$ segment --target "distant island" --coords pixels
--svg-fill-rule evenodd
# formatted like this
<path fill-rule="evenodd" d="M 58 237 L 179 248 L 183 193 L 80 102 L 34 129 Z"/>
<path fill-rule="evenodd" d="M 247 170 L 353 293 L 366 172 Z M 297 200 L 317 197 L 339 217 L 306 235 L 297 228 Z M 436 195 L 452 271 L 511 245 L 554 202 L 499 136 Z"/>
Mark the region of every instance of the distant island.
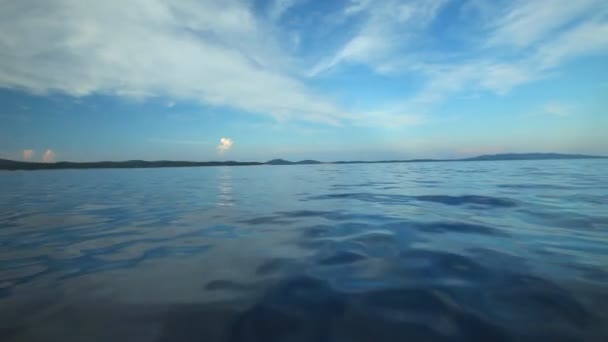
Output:
<path fill-rule="evenodd" d="M 362 161 L 344 161 L 324 162 L 313 160 L 304 160 L 294 162 L 282 159 L 275 159 L 265 162 L 248 162 L 226 161 L 197 162 L 187 161 L 170 161 L 166 160 L 156 161 L 133 160 L 116 162 L 112 161 L 88 162 L 58 162 L 50 163 L 28 162 L 0 159 L 0 170 L 38 170 L 61 169 L 92 169 L 115 168 L 151 168 L 174 167 L 193 167 L 216 166 L 249 166 L 272 165 L 299 165 L 322 164 L 361 164 L 384 163 L 405 163 L 428 162 L 491 161 L 526 160 L 574 159 L 606 159 L 606 156 L 599 156 L 575 154 L 545 153 L 504 153 L 506 154 L 482 155 L 470 158 L 452 159 L 420 159 L 398 160 Z"/>

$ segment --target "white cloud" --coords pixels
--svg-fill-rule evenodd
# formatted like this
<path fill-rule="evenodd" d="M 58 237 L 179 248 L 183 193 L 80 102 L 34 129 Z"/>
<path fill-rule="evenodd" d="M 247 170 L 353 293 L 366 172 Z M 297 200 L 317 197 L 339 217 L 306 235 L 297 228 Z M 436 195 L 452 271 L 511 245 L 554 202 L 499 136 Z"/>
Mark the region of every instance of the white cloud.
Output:
<path fill-rule="evenodd" d="M 526 64 L 504 63 L 485 60 L 480 60 L 467 63 L 452 65 L 424 65 L 420 67 L 421 72 L 425 73 L 428 77 L 428 81 L 425 88 L 415 97 L 415 101 L 430 103 L 443 100 L 447 96 L 451 94 L 463 91 L 470 91 L 483 90 L 503 95 L 507 93 L 513 88 L 519 85 L 533 80 L 535 76 Z"/>
<path fill-rule="evenodd" d="M 403 109 L 418 106 L 415 112 L 428 111 L 432 104 L 443 101 L 453 93 L 487 91 L 500 95 L 505 95 L 518 86 L 548 77 L 548 72 L 560 67 L 564 62 L 583 56 L 608 53 L 608 3 L 601 0 L 585 0 L 565 3 L 559 0 L 535 1 L 521 0 L 506 2 L 475 0 L 463 4 L 461 8 L 466 17 L 461 18 L 469 27 L 459 28 L 459 45 L 454 53 L 447 51 L 437 52 L 433 35 L 429 33 L 429 27 L 449 0 L 399 2 L 395 1 L 375 2 L 364 0 L 352 1 L 343 14 L 346 18 L 355 15 L 365 17 L 360 30 L 330 58 L 321 61 L 311 69 L 310 76 L 317 76 L 343 63 L 356 63 L 369 65 L 377 74 L 398 76 L 402 74 L 415 74 L 424 76 L 425 81 L 419 91 L 402 103 Z M 415 43 L 423 40 L 430 48 Z"/>
<path fill-rule="evenodd" d="M 598 54 L 604 54 L 608 53 L 608 20 L 591 20 L 580 24 L 558 36 L 553 40 L 539 47 L 533 58 L 539 69 L 548 69 L 557 67 L 562 63 L 577 57 Z"/>
<path fill-rule="evenodd" d="M 105 94 L 139 98 L 162 96 L 169 98 L 168 109 L 183 100 L 209 105 L 227 106 L 248 112 L 270 115 L 280 121 L 295 119 L 331 124 L 408 125 L 424 122 L 433 105 L 458 92 L 507 94 L 515 87 L 543 78 L 566 62 L 577 57 L 608 52 L 608 3 L 602 0 L 585 0 L 566 2 L 558 0 L 516 0 L 512 1 L 470 0 L 464 3 L 447 0 L 376 1 L 352 0 L 345 6 L 325 15 L 332 29 L 320 31 L 332 36 L 330 45 L 339 42 L 334 49 L 323 48 L 301 56 L 288 54 L 309 48 L 313 39 L 310 17 L 300 18 L 301 27 L 291 22 L 283 28 L 280 24 L 286 13 L 293 14 L 301 0 L 273 0 L 263 13 L 255 12 L 255 7 L 249 0 L 186 0 L 170 2 L 164 0 L 102 1 L 67 0 L 23 0 L 9 4 L 0 2 L 0 87 L 24 89 L 41 94 L 58 91 L 77 96 Z M 385 78 L 414 75 L 415 82 L 422 81 L 418 91 L 409 96 L 406 92 L 392 104 L 378 103 L 375 108 L 359 111 L 337 105 L 328 94 L 315 92 L 304 75 L 315 77 L 344 64 L 363 64 Z M 460 7 L 460 18 L 452 12 L 449 20 L 437 22 L 439 16 L 449 3 L 450 10 Z M 285 42 L 294 48 L 285 48 Z"/>
<path fill-rule="evenodd" d="M 46 163 L 51 163 L 55 161 L 56 155 L 51 149 L 47 149 L 44 153 L 42 157 L 42 161 Z"/>
<path fill-rule="evenodd" d="M 424 35 L 424 31 L 433 21 L 440 10 L 450 0 L 420 0 L 405 2 L 394 0 L 389 0 L 381 2 L 374 2 L 366 0 L 352 0 L 342 14 L 347 17 L 357 15 L 363 15 L 363 22 L 357 33 L 352 37 L 331 57 L 323 60 L 313 67 L 309 73 L 310 76 L 315 76 L 331 69 L 342 63 L 359 63 L 368 65 L 377 71 L 382 72 L 382 66 L 394 59 L 396 55 L 401 55 L 404 49 L 414 40 Z"/>
<path fill-rule="evenodd" d="M 425 74 L 428 78 L 426 85 L 415 99 L 425 99 L 431 102 L 444 99 L 446 95 L 462 91 L 486 90 L 503 96 L 518 86 L 549 77 L 547 72 L 558 68 L 564 63 L 575 58 L 608 53 L 608 23 L 592 20 L 580 24 L 559 34 L 542 44 L 538 44 L 535 48 L 518 59 L 504 61 L 500 56 L 489 54 L 478 59 L 459 63 L 438 63 L 434 64 L 422 63 L 416 66 L 415 71 Z"/>
<path fill-rule="evenodd" d="M 377 37 L 371 35 L 367 36 L 362 34 L 353 38 L 334 56 L 330 59 L 321 62 L 313 67 L 309 74 L 310 76 L 314 76 L 331 69 L 343 62 L 360 62 L 364 63 L 372 60 L 374 55 L 380 53 L 387 48 L 386 41 Z"/>
<path fill-rule="evenodd" d="M 296 5 L 300 0 L 275 0 L 271 3 L 269 11 L 269 15 L 272 20 L 278 20 L 289 10 Z"/>
<path fill-rule="evenodd" d="M 492 45 L 513 45 L 517 47 L 526 47 L 554 35 L 555 31 L 581 18 L 583 15 L 595 12 L 598 8 L 605 7 L 605 0 L 580 0 L 574 1 L 552 0 L 519 0 L 513 2 L 491 26 L 493 32 L 489 38 L 488 43 Z"/>
<path fill-rule="evenodd" d="M 222 137 L 218 146 L 217 147 L 218 152 L 219 154 L 223 154 L 227 152 L 232 148 L 233 144 L 233 140 L 229 138 L 226 138 Z"/>
<path fill-rule="evenodd" d="M 22 157 L 24 161 L 30 161 L 33 159 L 35 152 L 31 149 L 25 149 L 24 151 L 23 149 Z"/>
<path fill-rule="evenodd" d="M 223 0 L 166 2 L 160 0 L 106 1 L 58 0 L 24 0 L 14 3 L 0 5 L 0 87 L 18 88 L 41 94 L 53 91 L 59 91 L 76 96 L 100 93 L 131 97 L 167 96 L 176 99 L 194 100 L 206 104 L 228 106 L 250 112 L 272 115 L 277 118 L 291 118 L 335 123 L 347 117 L 343 111 L 282 70 L 289 63 L 289 57 L 284 55 L 265 25 L 258 20 L 247 3 L 233 0 Z"/>

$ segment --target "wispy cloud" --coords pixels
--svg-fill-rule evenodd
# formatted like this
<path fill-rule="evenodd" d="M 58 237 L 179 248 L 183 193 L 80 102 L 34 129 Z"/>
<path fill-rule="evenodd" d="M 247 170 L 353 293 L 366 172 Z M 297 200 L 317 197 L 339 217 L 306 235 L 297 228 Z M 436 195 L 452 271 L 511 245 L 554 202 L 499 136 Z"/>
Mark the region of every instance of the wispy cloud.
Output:
<path fill-rule="evenodd" d="M 193 140 L 171 139 L 151 138 L 146 141 L 153 143 L 171 144 L 188 145 L 208 145 L 209 143 L 208 141 L 202 140 Z"/>
<path fill-rule="evenodd" d="M 289 10 L 303 0 L 273 0 L 269 8 L 269 14 L 270 18 L 274 20 L 278 20 Z"/>
<path fill-rule="evenodd" d="M 536 1 L 524 0 L 518 0 L 510 3 L 508 7 L 503 10 L 500 17 L 489 25 L 492 29 L 487 43 L 493 45 L 510 45 L 520 48 L 524 48 L 538 42 L 549 38 L 566 25 L 573 24 L 583 16 L 592 13 L 605 6 L 605 0 L 581 0 L 575 1 L 549 0 Z"/>
<path fill-rule="evenodd" d="M 23 149 L 22 157 L 24 161 L 31 161 L 33 158 L 35 153 L 34 152 L 32 149 L 25 149 L 24 151 Z"/>
<path fill-rule="evenodd" d="M 50 149 L 47 149 L 44 153 L 42 157 L 42 161 L 46 163 L 51 163 L 55 161 L 56 156 L 55 152 Z"/>
<path fill-rule="evenodd" d="M 309 76 L 318 76 L 342 64 L 354 63 L 367 65 L 377 73 L 389 75 L 412 74 L 422 75 L 426 79 L 420 90 L 403 103 L 405 108 L 423 104 L 427 106 L 440 102 L 455 93 L 485 91 L 500 95 L 506 94 L 518 86 L 549 77 L 549 73 L 572 59 L 584 56 L 608 53 L 608 3 L 601 0 L 585 0 L 565 3 L 559 0 L 502 2 L 483 0 L 470 1 L 459 5 L 466 15 L 455 29 L 461 31 L 456 36 L 458 43 L 452 51 L 437 50 L 437 38 L 429 31 L 437 17 L 450 1 L 412 1 L 405 3 L 394 1 L 374 2 L 362 0 L 353 1 L 342 14 L 343 19 L 358 16 L 364 16 L 360 30 L 330 57 L 320 62 L 311 69 Z"/>
<path fill-rule="evenodd" d="M 428 78 L 425 85 L 410 101 L 414 103 L 431 104 L 442 101 L 451 94 L 466 91 L 473 92 L 480 91 L 488 91 L 502 96 L 515 87 L 535 80 L 539 75 L 534 73 L 530 66 L 524 63 L 508 63 L 486 60 L 478 60 L 457 64 L 418 64 L 418 72 L 423 74 Z"/>
<path fill-rule="evenodd" d="M 380 122 L 397 125 L 425 123 L 433 106 L 460 92 L 505 95 L 516 87 L 548 77 L 568 61 L 584 56 L 608 53 L 608 3 L 603 0 L 560 1 L 426 0 L 350 0 L 343 6 L 329 6 L 326 14 L 296 12 L 306 0 L 272 0 L 262 10 L 247 0 L 166 1 L 162 0 L 107 1 L 39 0 L 21 0 L 10 5 L 0 4 L 0 87 L 23 89 L 38 94 L 60 91 L 77 97 L 99 93 L 131 98 L 166 97 L 172 100 L 165 105 L 170 109 L 179 101 L 198 102 L 207 106 L 225 106 L 246 112 L 272 116 L 278 121 L 303 120 L 336 125 L 376 125 Z M 391 101 L 386 99 L 363 111 L 335 101 L 331 94 L 316 87 L 316 78 L 331 75 L 332 71 L 353 65 L 363 65 L 377 76 L 397 79 L 405 75 L 416 79 L 416 87 Z M 333 28 L 321 32 L 330 38 L 316 36 L 311 17 L 324 16 L 322 22 Z M 299 49 L 286 49 L 285 45 L 310 47 L 317 38 L 322 42 L 316 50 L 298 54 Z M 444 11 L 452 11 L 446 21 Z"/>
<path fill-rule="evenodd" d="M 532 57 L 532 61 L 539 70 L 551 69 L 557 67 L 561 64 L 577 57 L 608 53 L 608 19 L 595 19 L 581 23 L 542 45 L 538 48 Z M 608 10 L 604 11 L 608 17 Z M 608 8 L 608 6 L 603 7 Z"/>
<path fill-rule="evenodd" d="M 218 154 L 223 154 L 227 152 L 232 148 L 233 144 L 233 140 L 229 138 L 226 138 L 222 137 L 218 146 L 217 145 Z"/>
<path fill-rule="evenodd" d="M 573 109 L 571 105 L 559 102 L 551 102 L 544 104 L 542 107 L 542 111 L 543 113 L 562 117 L 568 116 L 572 113 Z"/>
<path fill-rule="evenodd" d="M 396 55 L 400 55 L 409 45 L 424 35 L 424 31 L 433 21 L 439 11 L 449 0 L 421 0 L 406 2 L 391 0 L 376 2 L 364 0 L 352 0 L 341 15 L 347 18 L 355 16 L 363 16 L 362 23 L 356 34 L 352 37 L 331 57 L 323 60 L 313 67 L 309 73 L 310 76 L 315 76 L 331 69 L 342 63 L 358 63 L 365 64 L 379 72 L 383 72 L 387 64 L 391 64 Z"/>
<path fill-rule="evenodd" d="M 344 118 L 344 111 L 309 88 L 303 83 L 282 70 L 289 62 L 265 24 L 256 15 L 247 1 L 221 0 L 168 2 L 159 0 L 119 1 L 24 0 L 10 5 L 3 4 L 0 13 L 0 48 L 2 60 L 0 71 L 0 86 L 23 89 L 42 94 L 52 91 L 60 91 L 76 96 L 101 93 L 140 98 L 159 96 L 198 101 L 205 104 L 227 106 L 250 112 L 270 115 L 279 118 L 332 122 Z"/>

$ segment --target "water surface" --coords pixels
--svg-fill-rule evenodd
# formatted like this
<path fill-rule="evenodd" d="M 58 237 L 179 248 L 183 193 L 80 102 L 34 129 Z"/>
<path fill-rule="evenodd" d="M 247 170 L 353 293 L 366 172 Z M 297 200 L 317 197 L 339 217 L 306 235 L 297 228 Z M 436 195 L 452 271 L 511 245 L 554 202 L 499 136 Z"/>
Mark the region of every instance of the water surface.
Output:
<path fill-rule="evenodd" d="M 555 161 L 451 162 L 388 164 L 324 165 L 0 172 L 0 341 L 492 341 L 608 341 L 608 160 L 565 160 Z"/>

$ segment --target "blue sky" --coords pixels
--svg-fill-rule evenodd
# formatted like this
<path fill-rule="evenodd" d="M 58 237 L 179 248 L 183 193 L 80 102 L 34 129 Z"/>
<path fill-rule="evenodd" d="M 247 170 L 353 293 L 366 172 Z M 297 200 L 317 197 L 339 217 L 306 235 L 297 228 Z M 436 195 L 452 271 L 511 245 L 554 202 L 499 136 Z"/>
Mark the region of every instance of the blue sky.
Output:
<path fill-rule="evenodd" d="M 25 0 L 0 2 L 0 158 L 39 161 L 67 160 L 76 161 L 143 159 L 198 160 L 266 160 L 274 158 L 331 160 L 436 157 L 457 157 L 499 152 L 566 152 L 608 155 L 608 3 L 604 0 L 400 0 L 266 0 L 182 0 L 85 1 L 81 0 Z"/>

